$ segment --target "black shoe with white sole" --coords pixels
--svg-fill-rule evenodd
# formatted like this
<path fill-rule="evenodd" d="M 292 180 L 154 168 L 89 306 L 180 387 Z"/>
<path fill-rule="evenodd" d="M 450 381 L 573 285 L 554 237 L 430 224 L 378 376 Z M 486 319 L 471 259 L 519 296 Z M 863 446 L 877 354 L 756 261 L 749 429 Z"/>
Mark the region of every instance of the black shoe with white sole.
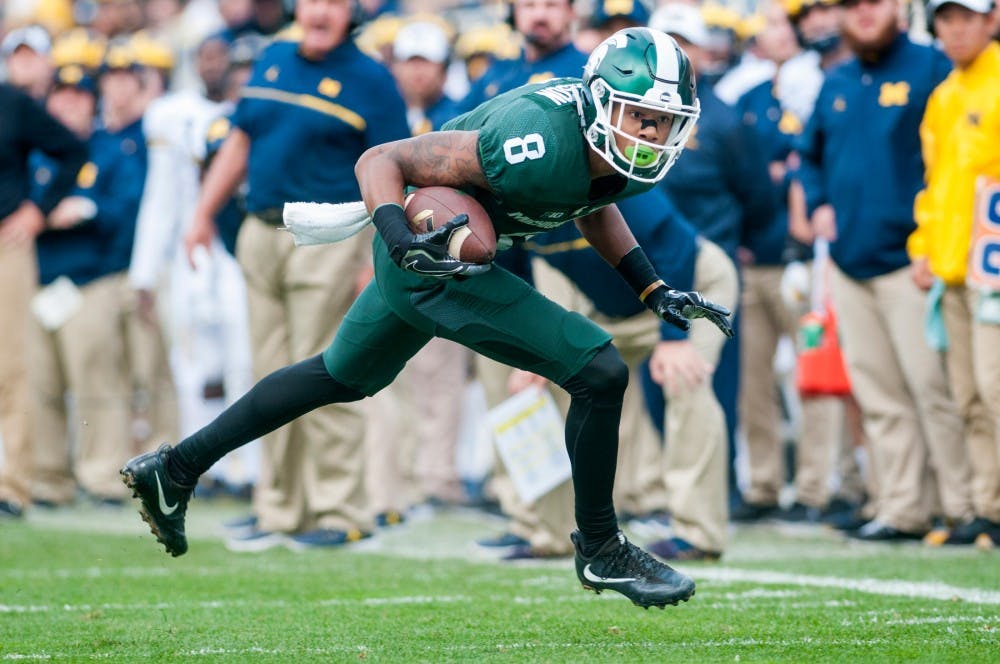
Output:
<path fill-rule="evenodd" d="M 186 509 L 195 487 L 178 484 L 169 477 L 166 466 L 171 446 L 164 444 L 156 451 L 138 456 L 127 462 L 120 472 L 124 482 L 133 492 L 133 497 L 140 500 L 139 513 L 159 542 L 163 543 L 167 552 L 176 557 L 185 553 L 188 548 L 184 525 Z"/>
<path fill-rule="evenodd" d="M 578 530 L 571 535 L 576 551 L 575 561 L 577 575 L 584 588 L 599 593 L 604 590 L 613 590 L 626 596 L 636 605 L 647 609 L 653 605 L 662 609 L 668 604 L 675 605 L 682 601 L 687 601 L 695 592 L 695 585 L 692 579 L 657 560 L 627 540 L 621 531 L 607 540 L 593 556 L 585 557 L 582 551 L 582 537 Z"/>

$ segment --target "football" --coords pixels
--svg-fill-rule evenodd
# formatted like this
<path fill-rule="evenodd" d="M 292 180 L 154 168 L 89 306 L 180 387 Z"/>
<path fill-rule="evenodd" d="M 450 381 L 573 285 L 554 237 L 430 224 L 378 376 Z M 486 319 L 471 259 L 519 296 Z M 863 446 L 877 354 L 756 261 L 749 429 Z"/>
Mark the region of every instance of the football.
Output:
<path fill-rule="evenodd" d="M 426 233 L 445 224 L 459 214 L 468 214 L 469 221 L 467 225 L 453 233 L 448 249 L 452 256 L 464 262 L 482 264 L 491 262 L 495 255 L 497 241 L 493 225 L 486 210 L 473 197 L 458 190 L 447 187 L 434 186 L 418 189 L 407 196 L 404 202 L 404 207 L 411 229 L 415 234 Z"/>

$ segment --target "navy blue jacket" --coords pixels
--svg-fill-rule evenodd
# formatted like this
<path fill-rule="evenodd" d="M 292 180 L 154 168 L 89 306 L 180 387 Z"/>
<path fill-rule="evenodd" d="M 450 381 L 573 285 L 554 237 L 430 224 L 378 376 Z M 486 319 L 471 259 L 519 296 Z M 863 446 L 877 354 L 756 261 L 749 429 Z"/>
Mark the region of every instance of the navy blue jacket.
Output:
<path fill-rule="evenodd" d="M 95 131 L 88 142 L 88 160 L 79 173 L 76 187 L 70 195 L 87 197 L 95 202 L 98 212 L 94 218 L 69 229 L 45 231 L 36 238 L 40 283 L 45 286 L 60 276 L 66 276 L 80 287 L 96 279 L 127 270 L 130 262 L 138 212 L 146 175 L 147 159 L 141 119 L 115 133 L 102 129 Z M 32 197 L 45 196 L 46 180 L 51 164 L 48 157 L 36 153 L 32 158 L 35 165 Z"/>
<path fill-rule="evenodd" d="M 469 92 L 460 104 L 460 112 L 468 112 L 487 100 L 528 83 L 534 83 L 558 77 L 571 77 L 580 78 L 588 57 L 570 43 L 560 49 L 533 62 L 528 62 L 523 55 L 516 60 L 495 60 L 483 75 L 472 86 Z"/>
<path fill-rule="evenodd" d="M 789 111 L 782 109 L 779 101 L 774 94 L 774 83 L 768 80 L 746 92 L 737 102 L 734 107 L 746 127 L 756 135 L 765 162 L 785 162 L 794 149 L 795 141 L 802 131 L 802 121 Z M 783 258 L 788 241 L 788 213 L 787 204 L 789 179 L 785 179 L 778 183 L 773 182 L 775 204 L 773 217 L 766 226 L 753 232 L 744 232 L 741 244 L 753 253 L 755 265 L 779 265 L 783 263 Z"/>
<path fill-rule="evenodd" d="M 413 135 L 419 135 L 440 129 L 446 122 L 460 115 L 460 102 L 454 100 L 446 95 L 442 95 L 440 99 L 424 111 L 424 121 L 411 128 Z"/>
<path fill-rule="evenodd" d="M 831 256 L 840 269 L 855 279 L 869 279 L 909 265 L 905 244 L 914 227 L 913 200 L 923 185 L 924 167 L 921 154 L 919 127 L 930 92 L 948 75 L 950 64 L 943 54 L 931 47 L 914 44 L 902 33 L 878 62 L 870 63 L 853 58 L 829 71 L 799 145 L 803 163 L 798 173 L 805 190 L 810 214 L 821 204 L 831 203 L 836 213 L 838 239 L 831 244 Z"/>
<path fill-rule="evenodd" d="M 755 137 L 743 124 L 736 111 L 722 102 L 708 86 L 699 85 L 698 95 L 701 105 L 701 116 L 683 154 L 661 184 L 684 217 L 694 225 L 698 232 L 724 249 L 734 261 L 741 238 L 765 230 L 774 218 L 776 202 L 766 163 Z"/>
<path fill-rule="evenodd" d="M 693 289 L 695 265 L 698 251 L 697 233 L 660 189 L 655 188 L 644 193 L 618 202 L 618 206 L 639 244 L 645 251 L 660 277 L 673 288 L 688 291 Z M 584 239 L 574 224 L 568 223 L 548 232 L 537 235 L 525 244 L 526 248 L 541 257 L 568 277 L 593 303 L 596 310 L 605 315 L 618 318 L 634 316 L 647 310 L 627 283 Z M 684 339 L 688 334 L 665 322 L 661 326 L 661 337 L 666 340 Z"/>
<path fill-rule="evenodd" d="M 393 79 L 386 68 L 360 52 L 352 41 L 345 42 L 320 61 L 310 61 L 298 54 L 298 42 L 281 41 L 271 45 L 260 56 L 233 116 L 233 123 L 251 138 L 247 177 L 249 188 L 246 204 L 250 212 L 280 209 L 286 201 L 345 202 L 361 200 L 360 190 L 354 174 L 354 165 L 362 153 L 370 147 L 410 136 L 404 104 Z"/>

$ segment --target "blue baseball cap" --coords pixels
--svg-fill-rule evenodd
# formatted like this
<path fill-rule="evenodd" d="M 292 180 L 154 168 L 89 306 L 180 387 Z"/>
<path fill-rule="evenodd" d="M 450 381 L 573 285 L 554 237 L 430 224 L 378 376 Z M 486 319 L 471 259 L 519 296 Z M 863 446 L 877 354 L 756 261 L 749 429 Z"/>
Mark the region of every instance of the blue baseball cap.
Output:
<path fill-rule="evenodd" d="M 597 0 L 590 20 L 591 27 L 601 27 L 613 18 L 621 18 L 642 26 L 647 25 L 651 14 L 642 0 Z"/>
<path fill-rule="evenodd" d="M 94 79 L 86 73 L 82 66 L 75 64 L 60 66 L 54 73 L 53 88 L 68 87 L 72 87 L 89 93 L 96 96 L 97 93 Z"/>

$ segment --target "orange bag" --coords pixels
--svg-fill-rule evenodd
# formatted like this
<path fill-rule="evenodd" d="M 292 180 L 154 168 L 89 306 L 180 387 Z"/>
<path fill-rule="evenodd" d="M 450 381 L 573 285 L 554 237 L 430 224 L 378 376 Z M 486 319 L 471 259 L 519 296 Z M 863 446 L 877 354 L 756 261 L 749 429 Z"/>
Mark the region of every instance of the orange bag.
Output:
<path fill-rule="evenodd" d="M 800 321 L 798 330 L 799 342 L 799 352 L 797 362 L 797 386 L 801 396 L 813 396 L 826 395 L 843 396 L 851 394 L 851 386 L 839 344 L 835 312 L 827 302 L 822 312 L 813 311 L 804 315 Z"/>

